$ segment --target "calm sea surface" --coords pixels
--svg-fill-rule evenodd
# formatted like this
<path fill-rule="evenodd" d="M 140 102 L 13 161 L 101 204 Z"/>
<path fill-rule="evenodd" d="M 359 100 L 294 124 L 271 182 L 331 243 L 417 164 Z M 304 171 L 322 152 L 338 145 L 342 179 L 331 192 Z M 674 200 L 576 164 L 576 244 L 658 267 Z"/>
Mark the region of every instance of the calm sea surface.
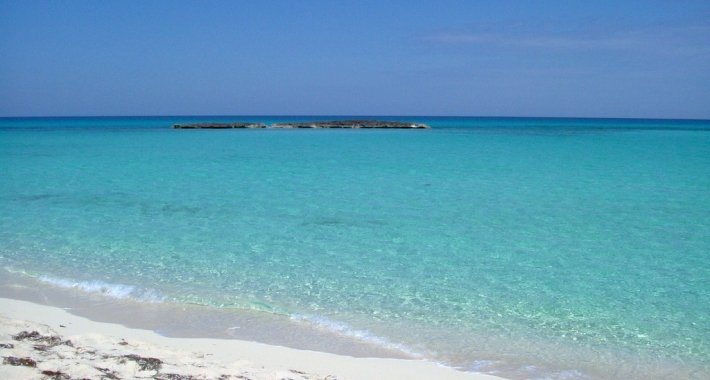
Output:
<path fill-rule="evenodd" d="M 390 347 L 465 370 L 494 373 L 514 378 L 588 379 L 705 378 L 710 375 L 710 121 L 398 117 L 394 119 L 429 123 L 433 130 L 169 130 L 176 122 L 249 120 L 268 123 L 319 119 L 311 117 L 158 117 L 148 118 L 0 118 L 0 267 L 0 276 L 25 275 L 47 284 L 144 302 L 195 303 L 214 308 L 252 309 L 287 316 L 289 321 Z"/>

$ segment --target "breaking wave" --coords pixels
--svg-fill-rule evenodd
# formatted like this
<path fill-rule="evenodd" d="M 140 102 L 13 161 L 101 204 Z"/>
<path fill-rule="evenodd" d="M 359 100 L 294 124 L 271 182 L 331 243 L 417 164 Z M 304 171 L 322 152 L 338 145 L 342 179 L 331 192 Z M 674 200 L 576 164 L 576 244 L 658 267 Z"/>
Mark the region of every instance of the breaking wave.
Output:
<path fill-rule="evenodd" d="M 91 281 L 77 281 L 66 279 L 55 278 L 46 276 L 42 276 L 38 279 L 43 282 L 64 288 L 73 289 L 77 289 L 87 293 L 99 294 L 109 297 L 119 299 L 131 299 L 143 302 L 158 303 L 164 302 L 166 297 L 156 290 L 148 289 L 130 285 L 118 284 L 112 284 L 97 280 Z"/>
<path fill-rule="evenodd" d="M 393 342 L 386 338 L 375 335 L 365 330 L 359 330 L 345 323 L 334 321 L 326 317 L 318 315 L 300 314 L 293 314 L 290 318 L 295 321 L 310 323 L 318 328 L 322 329 L 362 341 L 374 344 L 396 350 L 408 355 L 421 359 L 425 357 L 424 353 L 416 350 L 404 344 Z"/>

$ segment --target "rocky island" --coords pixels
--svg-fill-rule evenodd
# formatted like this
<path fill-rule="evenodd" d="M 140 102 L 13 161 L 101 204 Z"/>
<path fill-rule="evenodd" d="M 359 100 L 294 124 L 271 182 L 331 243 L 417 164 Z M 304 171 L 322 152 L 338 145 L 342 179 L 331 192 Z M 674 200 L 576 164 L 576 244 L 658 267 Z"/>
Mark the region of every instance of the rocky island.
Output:
<path fill-rule="evenodd" d="M 268 125 L 261 123 L 254 123 L 237 122 L 233 123 L 206 123 L 184 124 L 176 124 L 171 127 L 177 129 L 235 129 L 248 128 L 252 129 L 257 128 L 266 128 Z"/>
<path fill-rule="evenodd" d="M 401 122 L 397 121 L 359 120 L 340 120 L 338 121 L 319 121 L 307 122 L 285 123 L 279 123 L 268 126 L 262 123 L 247 123 L 243 122 L 225 123 L 208 123 L 186 124 L 176 124 L 171 128 L 180 129 L 224 129 L 247 128 L 266 128 L 289 129 L 299 129 L 303 128 L 316 129 L 329 129 L 333 128 L 344 129 L 430 129 L 431 127 L 425 124 Z"/>

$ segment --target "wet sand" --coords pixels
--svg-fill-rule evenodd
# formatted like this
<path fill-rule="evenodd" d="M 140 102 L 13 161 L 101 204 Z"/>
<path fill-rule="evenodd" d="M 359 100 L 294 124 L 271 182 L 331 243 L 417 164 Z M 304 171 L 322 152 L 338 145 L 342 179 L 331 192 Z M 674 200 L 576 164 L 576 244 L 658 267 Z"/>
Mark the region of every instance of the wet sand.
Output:
<path fill-rule="evenodd" d="M 170 338 L 159 335 L 152 331 L 128 328 L 121 325 L 93 321 L 74 315 L 60 308 L 41 305 L 24 301 L 0 298 L 0 355 L 4 358 L 0 369 L 0 378 L 12 379 L 51 378 L 82 378 L 99 379 L 103 378 L 204 379 L 291 379 L 295 380 L 316 379 L 330 380 L 411 379 L 491 380 L 500 379 L 493 376 L 465 373 L 420 360 L 361 358 L 288 348 L 234 339 Z"/>

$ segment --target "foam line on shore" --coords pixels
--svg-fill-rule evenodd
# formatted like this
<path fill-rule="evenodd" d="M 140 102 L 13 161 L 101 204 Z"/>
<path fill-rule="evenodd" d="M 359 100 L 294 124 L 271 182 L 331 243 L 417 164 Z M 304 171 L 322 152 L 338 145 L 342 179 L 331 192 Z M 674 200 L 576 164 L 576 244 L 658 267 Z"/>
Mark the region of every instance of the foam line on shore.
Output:
<path fill-rule="evenodd" d="M 157 290 L 143 288 L 132 285 L 107 283 L 99 280 L 79 281 L 42 275 L 37 277 L 39 281 L 67 289 L 76 289 L 86 293 L 99 295 L 116 299 L 128 299 L 140 302 L 157 303 L 164 303 L 168 298 Z M 431 358 L 434 354 L 423 349 L 418 350 L 401 343 L 394 342 L 385 337 L 378 336 L 366 330 L 360 330 L 346 323 L 332 320 L 326 316 L 294 313 L 289 313 L 288 315 L 292 321 L 306 323 L 334 334 L 343 336 L 382 347 L 395 350 L 414 358 L 422 359 L 427 356 Z M 270 313 L 273 311 L 258 309 L 260 311 Z"/>
<path fill-rule="evenodd" d="M 459 380 L 502 380 L 494 376 L 462 372 L 420 360 L 387 359 L 379 358 L 357 358 L 312 351 L 299 350 L 233 339 L 179 338 L 164 337 L 148 330 L 132 329 L 116 324 L 97 322 L 71 314 L 59 308 L 4 298 L 0 298 L 0 316 L 16 320 L 32 321 L 21 329 L 30 330 L 51 328 L 69 340 L 76 341 L 78 345 L 110 356 L 137 347 L 145 352 L 137 352 L 145 357 L 157 357 L 169 364 L 165 366 L 165 372 L 196 376 L 201 378 L 216 379 L 227 370 L 239 370 L 250 378 L 270 379 L 297 378 L 364 380 L 389 380 L 399 379 L 422 380 L 436 379 Z M 74 364 L 70 359 L 43 369 L 60 370 Z M 11 354 L 3 351 L 4 356 L 25 354 L 18 345 Z M 1 368 L 10 371 L 20 368 L 8 365 Z M 40 359 L 44 352 L 32 352 Z M 8 337 L 8 343 L 19 343 Z M 36 326 L 31 323 L 43 324 L 47 327 Z M 31 344 L 24 348 L 32 350 Z"/>
<path fill-rule="evenodd" d="M 156 290 L 143 288 L 131 285 L 117 284 L 107 283 L 99 280 L 87 281 L 76 281 L 68 279 L 55 278 L 46 276 L 42 276 L 37 279 L 43 282 L 64 288 L 73 289 L 78 289 L 87 293 L 99 294 L 107 297 L 119 299 L 131 299 L 143 302 L 157 303 L 161 303 L 165 301 L 166 297 Z"/>
<path fill-rule="evenodd" d="M 132 285 L 108 283 L 100 280 L 78 281 L 70 279 L 52 277 L 45 275 L 40 275 L 37 279 L 42 282 L 66 289 L 75 289 L 86 293 L 98 295 L 116 299 L 129 299 L 134 301 L 152 303 L 165 303 L 169 298 L 157 290 L 144 288 Z M 360 330 L 346 323 L 333 320 L 327 317 L 319 315 L 292 313 L 286 313 L 292 321 L 307 323 L 319 329 L 325 330 L 331 333 L 355 339 L 360 341 L 395 350 L 411 357 L 421 359 L 427 356 L 431 357 L 433 353 L 423 350 L 416 350 L 402 343 L 392 342 L 389 338 L 378 336 L 366 330 Z M 268 313 L 280 314 L 270 310 L 250 308 L 252 309 Z M 197 303 L 201 305 L 210 305 L 203 303 Z"/>
<path fill-rule="evenodd" d="M 359 330 L 345 323 L 334 321 L 324 316 L 319 315 L 297 314 L 292 314 L 291 320 L 309 323 L 319 328 L 335 333 L 362 341 L 393 349 L 416 358 L 423 359 L 425 355 L 403 344 L 393 342 L 386 338 L 375 335 L 365 330 Z"/>

